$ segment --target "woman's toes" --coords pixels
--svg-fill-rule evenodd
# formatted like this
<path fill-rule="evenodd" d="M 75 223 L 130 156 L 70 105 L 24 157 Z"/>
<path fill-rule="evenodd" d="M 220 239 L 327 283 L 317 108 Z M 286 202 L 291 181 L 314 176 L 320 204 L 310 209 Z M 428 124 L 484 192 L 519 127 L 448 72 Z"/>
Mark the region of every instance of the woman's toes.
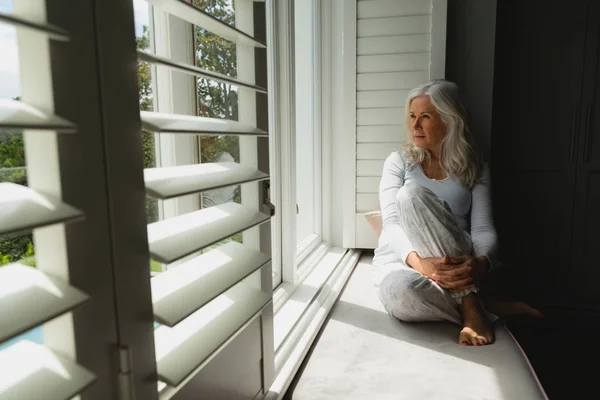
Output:
<path fill-rule="evenodd" d="M 467 332 L 466 332 L 464 328 L 460 333 L 459 335 L 458 342 L 460 345 L 469 346 L 473 345 L 472 340 L 472 336 Z"/>

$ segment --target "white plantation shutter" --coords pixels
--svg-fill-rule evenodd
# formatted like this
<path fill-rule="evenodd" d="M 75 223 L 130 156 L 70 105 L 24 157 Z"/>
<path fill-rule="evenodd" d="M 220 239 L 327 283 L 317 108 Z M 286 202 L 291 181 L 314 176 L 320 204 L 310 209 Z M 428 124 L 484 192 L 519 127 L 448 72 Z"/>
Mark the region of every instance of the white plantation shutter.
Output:
<path fill-rule="evenodd" d="M 94 381 L 94 374 L 76 363 L 70 311 L 89 300 L 87 295 L 69 284 L 69 267 L 66 255 L 65 223 L 79 220 L 84 216 L 81 211 L 63 202 L 58 145 L 59 135 L 80 134 L 74 124 L 54 114 L 53 82 L 50 66 L 51 62 L 50 41 L 56 40 L 66 42 L 71 40 L 68 32 L 47 23 L 45 1 L 14 1 L 14 11 L 11 15 L 0 14 L 0 24 L 8 24 L 16 28 L 19 57 L 22 101 L 0 100 L 0 131 L 23 131 L 27 164 L 28 187 L 7 183 L 0 183 L 0 235 L 7 238 L 33 230 L 37 269 L 16 263 L 0 267 L 0 344 L 44 323 L 45 345 L 40 345 L 25 339 L 0 351 L 0 399 L 66 399 L 74 397 Z"/>
<path fill-rule="evenodd" d="M 233 241 L 188 259 L 153 278 L 151 282 L 153 308 L 155 321 L 163 325 L 155 330 L 156 353 L 158 376 L 161 381 L 172 387 L 178 387 L 189 376 L 203 367 L 234 337 L 259 316 L 272 299 L 272 287 L 258 286 L 244 279 L 261 270 L 261 276 L 271 275 L 270 253 L 262 252 L 245 237 L 243 245 Z M 162 200 L 242 184 L 253 185 L 254 190 L 242 193 L 243 204 L 228 202 L 159 221 L 148 225 L 148 240 L 151 257 L 157 261 L 169 264 L 179 261 L 231 236 L 270 221 L 271 216 L 269 208 L 264 206 L 265 199 L 259 199 L 260 183 L 269 179 L 268 171 L 259 170 L 258 153 L 254 143 L 254 157 L 241 156 L 241 163 L 221 162 L 145 169 L 144 174 L 147 195 Z M 242 122 L 167 113 L 141 112 L 142 127 L 146 130 L 157 133 L 207 135 L 236 135 L 242 138 L 268 138 L 269 132 L 257 126 L 256 120 L 240 118 Z M 185 1 L 175 0 L 148 0 L 155 8 L 236 43 L 239 57 L 245 48 L 266 48 L 265 44 L 251 35 L 218 20 Z M 268 90 L 247 77 L 255 74 L 253 65 L 250 71 L 245 71 L 249 66 L 238 62 L 238 77 L 234 78 L 171 59 L 167 55 L 138 52 L 138 59 L 164 68 L 240 87 L 240 109 L 244 108 L 244 94 L 250 97 L 251 112 L 255 113 L 256 92 L 265 94 Z M 248 199 L 248 193 L 256 195 L 256 199 Z M 266 76 L 265 70 L 256 73 Z"/>

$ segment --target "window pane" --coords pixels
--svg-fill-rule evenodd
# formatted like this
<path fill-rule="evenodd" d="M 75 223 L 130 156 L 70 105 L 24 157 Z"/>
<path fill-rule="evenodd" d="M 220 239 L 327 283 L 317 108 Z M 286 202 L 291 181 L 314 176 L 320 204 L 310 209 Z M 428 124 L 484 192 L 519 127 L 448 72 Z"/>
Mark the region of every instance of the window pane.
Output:
<path fill-rule="evenodd" d="M 194 25 L 195 64 L 199 67 L 233 77 L 237 77 L 236 46 L 234 42 L 229 41 Z M 238 120 L 238 87 L 228 84 L 202 78 L 197 78 L 196 82 L 197 104 L 197 115 L 205 117 Z M 223 162 L 240 162 L 240 150 L 239 137 L 223 135 L 208 135 L 199 137 L 200 147 L 200 163 Z M 230 25 L 235 25 L 235 15 L 233 2 L 229 0 L 193 0 L 193 4 L 201 10 Z M 202 207 L 209 207 L 233 201 L 241 204 L 241 186 L 232 186 L 202 193 Z M 232 239 L 242 243 L 242 234 L 237 234 Z M 206 250 L 216 247 L 230 240 L 230 238 Z"/>
<path fill-rule="evenodd" d="M 150 17 L 150 7 L 146 0 L 133 0 L 134 10 L 136 41 L 136 46 L 138 50 L 151 51 Z M 137 69 L 138 73 L 139 101 L 141 111 L 152 111 L 154 107 L 152 68 L 148 62 L 138 61 Z M 142 130 L 142 136 L 143 156 L 144 168 L 152 168 L 156 167 L 156 133 Z M 148 223 L 159 221 L 159 201 L 148 196 L 146 198 L 146 210 Z M 152 273 L 159 273 L 163 271 L 163 264 L 150 259 L 150 268 Z"/>
<path fill-rule="evenodd" d="M 134 0 L 134 10 L 136 39 L 137 49 L 147 51 L 151 50 L 150 21 L 150 10 L 149 5 L 146 0 Z M 152 111 L 154 107 L 152 72 L 151 64 L 142 61 L 138 61 L 138 74 L 139 96 L 140 110 L 145 111 Z M 143 156 L 144 168 L 151 168 L 156 167 L 156 142 L 154 133 L 146 131 L 142 131 Z M 158 200 L 148 197 L 146 199 L 146 208 L 148 223 L 156 222 L 158 219 Z M 151 268 L 156 269 L 156 265 Z"/>
<path fill-rule="evenodd" d="M 314 39 L 312 22 L 313 8 L 313 0 L 308 1 L 295 1 L 295 82 L 296 88 L 295 93 L 296 99 L 296 192 L 297 210 L 296 225 L 297 245 L 299 246 L 315 232 L 315 170 L 314 109 L 314 48 L 313 43 Z"/>
<path fill-rule="evenodd" d="M 18 100 L 21 93 L 20 83 L 19 64 L 16 30 L 11 26 L 0 23 L 0 53 L 2 57 L 0 64 L 0 98 Z M 23 137 L 22 133 L 17 131 L 11 132 L 0 132 L 0 182 L 9 182 L 27 186 L 27 173 Z M 0 237 L 0 266 L 15 262 L 34 267 L 36 266 L 32 234 L 28 233 L 24 235 Z M 22 340 L 28 340 L 40 344 L 44 343 L 43 332 L 43 326 L 39 326 L 0 345 L 1 350 Z M 0 13 L 13 13 L 13 0 L 0 0 Z"/>
<path fill-rule="evenodd" d="M 5 24 L 0 24 L 0 54 L 2 54 L 2 61 L 0 65 L 0 98 L 19 100 L 20 88 L 19 64 L 16 32 L 14 28 Z M 9 182 L 23 185 L 27 185 L 26 163 L 23 136 L 20 131 L 8 132 L 0 132 L 0 182 Z M 25 265 L 35 266 L 35 259 L 31 233 L 19 236 L 10 236 L 0 237 L 0 265 L 19 261 Z M 0 5 L 0 12 L 12 13 L 12 0 L 1 0 Z"/>

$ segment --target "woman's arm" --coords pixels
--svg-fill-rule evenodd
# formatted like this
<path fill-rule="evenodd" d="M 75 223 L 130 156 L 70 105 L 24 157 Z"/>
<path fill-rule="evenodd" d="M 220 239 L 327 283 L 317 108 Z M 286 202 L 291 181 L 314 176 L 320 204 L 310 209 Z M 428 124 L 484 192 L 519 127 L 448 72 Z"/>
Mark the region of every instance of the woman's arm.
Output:
<path fill-rule="evenodd" d="M 396 196 L 400 188 L 404 185 L 405 163 L 402 157 L 398 152 L 394 152 L 385 161 L 379 188 L 379 198 L 382 215 L 382 226 L 391 247 L 396 255 L 399 259 L 408 263 L 407 259 L 413 250 L 412 246 L 402 227 L 401 227 L 396 205 Z M 415 259 L 416 252 L 411 257 L 411 262 Z"/>
<path fill-rule="evenodd" d="M 474 252 L 474 256 L 479 257 L 487 257 L 489 270 L 499 266 L 499 262 L 495 257 L 497 252 L 498 244 L 497 235 L 493 220 L 491 199 L 490 186 L 490 173 L 487 164 L 483 170 L 481 178 L 477 182 L 472 189 L 471 224 L 471 234 Z"/>

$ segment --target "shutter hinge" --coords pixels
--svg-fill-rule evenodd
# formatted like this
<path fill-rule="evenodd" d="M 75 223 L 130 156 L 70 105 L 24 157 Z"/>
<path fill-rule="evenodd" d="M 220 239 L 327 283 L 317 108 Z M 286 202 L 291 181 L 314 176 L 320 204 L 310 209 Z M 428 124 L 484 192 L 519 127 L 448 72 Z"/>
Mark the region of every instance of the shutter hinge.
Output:
<path fill-rule="evenodd" d="M 119 400 L 135 400 L 133 389 L 133 377 L 131 367 L 132 365 L 131 354 L 129 346 L 123 346 L 118 348 L 119 368 L 118 374 L 119 396 Z"/>

